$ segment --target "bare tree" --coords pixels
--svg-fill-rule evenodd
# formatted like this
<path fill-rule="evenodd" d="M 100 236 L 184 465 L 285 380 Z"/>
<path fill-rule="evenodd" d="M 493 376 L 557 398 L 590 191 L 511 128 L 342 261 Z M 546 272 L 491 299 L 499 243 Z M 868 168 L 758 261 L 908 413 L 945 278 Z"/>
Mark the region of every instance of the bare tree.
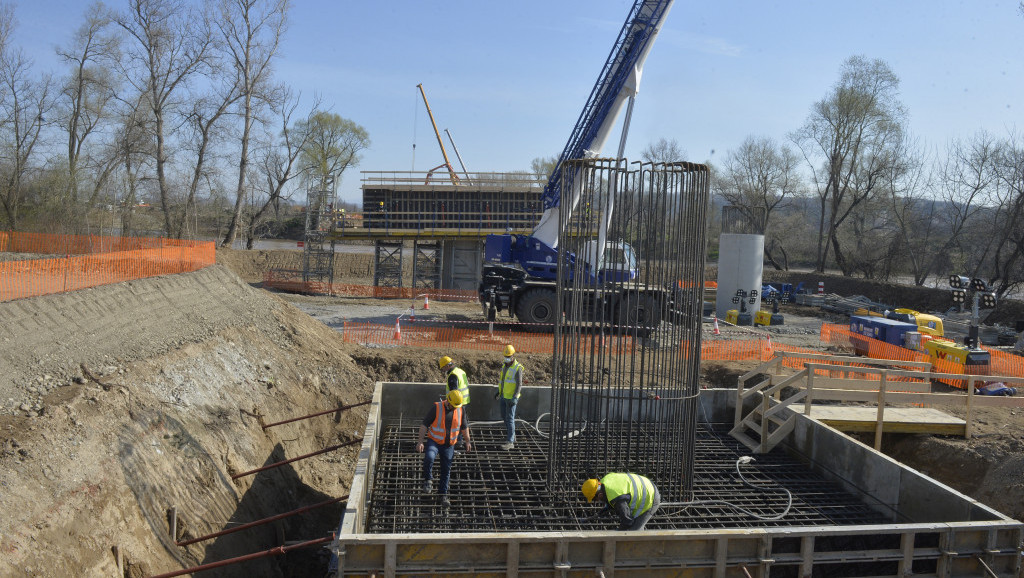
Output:
<path fill-rule="evenodd" d="M 998 188 L 996 192 L 998 204 L 984 230 L 991 241 L 993 248 L 983 259 L 991 270 L 989 278 L 994 285 L 997 294 L 1001 296 L 1024 284 L 1024 145 L 1017 137 L 1011 136 L 1000 148 L 995 167 L 998 181 Z"/>
<path fill-rule="evenodd" d="M 800 159 L 793 151 L 769 138 L 747 137 L 738 149 L 728 154 L 721 171 L 716 171 L 716 187 L 720 195 L 730 204 L 740 207 L 744 210 L 763 209 L 766 229 L 765 257 L 772 266 L 779 270 L 788 269 L 788 259 L 785 248 L 785 234 L 773 231 L 771 226 L 773 212 L 794 197 L 802 194 L 804 185 L 798 170 Z M 782 265 L 775 257 L 776 252 L 781 254 Z"/>
<path fill-rule="evenodd" d="M 208 65 L 213 38 L 208 25 L 208 19 L 192 10 L 190 6 L 178 0 L 130 0 L 127 12 L 115 15 L 114 20 L 129 38 L 130 44 L 123 60 L 125 78 L 144 99 L 141 103 L 148 109 L 155 146 L 155 165 L 159 195 L 166 234 L 171 235 L 176 229 L 172 222 L 171 192 L 167 174 L 169 162 L 170 130 L 169 117 L 179 110 L 190 82 Z"/>
<path fill-rule="evenodd" d="M 902 140 L 905 112 L 897 96 L 899 80 L 885 62 L 854 55 L 844 63 L 839 80 L 828 95 L 812 107 L 812 112 L 802 128 L 792 135 L 813 170 L 813 182 L 818 194 L 821 212 L 818 232 L 817 271 L 824 272 L 830 248 L 837 266 L 847 275 L 851 272 L 840 239 L 840 227 L 859 205 L 868 201 L 876 194 L 880 178 L 885 172 L 889 163 L 897 162 L 893 150 Z"/>
<path fill-rule="evenodd" d="M 311 135 L 306 131 L 299 130 L 292 126 L 291 119 L 298 105 L 298 98 L 285 90 L 286 97 L 277 109 L 281 132 L 278 142 L 272 142 L 264 149 L 256 169 L 255 181 L 262 181 L 263 187 L 253 187 L 260 189 L 262 203 L 252 213 L 247 220 L 246 235 L 246 249 L 253 249 L 257 235 L 257 229 L 266 212 L 272 208 L 277 215 L 282 200 L 286 198 L 287 188 L 290 182 L 302 174 L 297 162 L 302 151 Z M 304 122 L 308 125 L 309 119 L 317 113 L 318 104 L 314 104 L 313 110 Z"/>
<path fill-rule="evenodd" d="M 106 64 L 117 60 L 118 46 L 116 37 L 106 33 L 110 20 L 106 9 L 100 2 L 90 6 L 85 14 L 85 21 L 76 32 L 69 47 L 57 49 L 57 54 L 70 68 L 59 96 L 61 125 L 67 137 L 67 177 L 64 206 L 75 215 L 92 206 L 117 165 L 116 155 L 95 154 L 85 144 L 102 129 L 102 123 L 109 122 L 115 91 L 115 79 Z M 80 189 L 83 184 L 82 168 L 92 177 L 87 199 L 80 205 Z M 91 147 L 97 152 L 103 147 Z"/>
<path fill-rule="evenodd" d="M 241 96 L 234 83 L 229 81 L 221 84 L 193 102 L 191 109 L 186 118 L 186 127 L 190 133 L 184 146 L 192 152 L 192 167 L 191 174 L 184 197 L 171 222 L 174 229 L 169 233 L 174 237 L 184 237 L 190 216 L 196 216 L 196 201 L 200 188 L 205 181 L 211 177 L 211 147 L 219 138 L 217 127 L 233 104 L 237 103 Z"/>
<path fill-rule="evenodd" d="M 666 163 L 684 161 L 686 156 L 685 150 L 681 148 L 675 139 L 668 140 L 663 137 L 657 141 L 649 144 L 641 153 L 642 160 L 646 162 L 659 163 Z"/>
<path fill-rule="evenodd" d="M 140 197 L 141 184 L 146 173 L 155 159 L 155 144 L 152 139 L 149 127 L 148 109 L 142 104 L 144 97 L 138 94 L 135 99 L 126 101 L 123 110 L 117 116 L 119 122 L 114 131 L 111 156 L 116 160 L 120 178 L 120 202 L 111 198 L 111 203 L 117 206 L 120 218 L 121 236 L 131 236 L 134 230 L 134 217 Z"/>
<path fill-rule="evenodd" d="M 914 247 L 914 240 L 930 240 L 928 255 L 921 267 L 915 270 L 915 283 L 923 284 L 926 278 L 944 264 L 951 264 L 953 252 L 963 255 L 964 233 L 988 207 L 995 203 L 998 173 L 996 169 L 1001 146 L 989 133 L 980 132 L 969 139 L 952 141 L 947 148 L 946 157 L 936 172 L 935 196 L 942 202 L 941 210 L 937 212 L 934 225 L 941 232 L 934 240 L 928 231 L 917 230 L 913 237 L 907 236 L 908 247 Z M 965 258 L 961 257 L 957 261 L 963 262 Z"/>
<path fill-rule="evenodd" d="M 5 58 L 9 47 L 10 36 L 15 26 L 16 22 L 13 5 L 6 2 L 0 2 L 0 59 Z"/>
<path fill-rule="evenodd" d="M 18 229 L 20 212 L 24 199 L 24 186 L 27 173 L 31 168 L 31 162 L 51 105 L 51 81 L 48 77 L 38 78 L 31 77 L 31 63 L 20 50 L 13 51 L 6 48 L 0 61 L 0 203 L 3 207 L 6 227 L 11 230 Z"/>
<path fill-rule="evenodd" d="M 216 24 L 238 78 L 238 87 L 241 97 L 241 114 L 243 121 L 234 212 L 221 246 L 230 246 L 236 237 L 241 218 L 242 203 L 245 197 L 245 182 L 249 160 L 249 144 L 257 110 L 275 98 L 270 82 L 272 74 L 272 61 L 277 55 L 279 44 L 286 27 L 289 0 L 220 0 L 220 17 Z"/>

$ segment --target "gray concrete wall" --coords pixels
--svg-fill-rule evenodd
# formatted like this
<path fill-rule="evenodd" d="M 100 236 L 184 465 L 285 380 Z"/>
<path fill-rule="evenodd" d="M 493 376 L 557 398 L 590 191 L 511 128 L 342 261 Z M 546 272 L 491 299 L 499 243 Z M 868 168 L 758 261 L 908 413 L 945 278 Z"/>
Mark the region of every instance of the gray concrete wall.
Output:
<path fill-rule="evenodd" d="M 406 419 L 422 419 L 430 410 L 431 404 L 441 399 L 446 394 L 446 386 L 440 383 L 434 384 L 412 383 L 387 383 L 382 392 L 382 418 L 386 420 L 402 417 Z M 471 402 L 467 408 L 467 414 L 472 421 L 497 421 L 501 419 L 499 404 L 494 397 L 498 390 L 497 386 L 488 384 L 470 384 L 470 396 Z M 532 422 L 542 414 L 550 412 L 550 388 L 545 386 L 524 386 L 517 409 L 517 417 Z"/>
<path fill-rule="evenodd" d="M 799 413 L 793 431 L 783 443 L 792 455 L 805 462 L 812 469 L 839 483 L 850 492 L 862 496 L 866 503 L 890 518 L 893 523 L 913 522 L 917 523 L 993 521 L 1011 519 L 994 510 L 834 429 Z"/>

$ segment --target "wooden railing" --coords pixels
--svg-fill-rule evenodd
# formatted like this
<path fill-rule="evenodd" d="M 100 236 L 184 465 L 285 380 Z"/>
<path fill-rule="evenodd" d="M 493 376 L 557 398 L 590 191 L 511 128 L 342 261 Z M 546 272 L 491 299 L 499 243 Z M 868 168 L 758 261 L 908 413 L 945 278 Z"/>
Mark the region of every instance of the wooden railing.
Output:
<path fill-rule="evenodd" d="M 813 401 L 867 402 L 876 404 L 875 448 L 880 449 L 886 404 L 907 404 L 965 407 L 965 437 L 971 438 L 974 407 L 1024 407 L 1024 398 L 983 396 L 975 393 L 976 386 L 984 383 L 999 382 L 1024 385 L 1024 377 L 959 374 L 932 372 L 930 363 L 856 357 L 801 354 L 797 356 L 780 351 L 776 356 L 738 378 L 734 427 L 730 434 L 754 451 L 766 454 L 787 436 L 794 426 L 797 414 L 790 406 L 803 400 L 803 414 L 810 415 Z M 960 380 L 967 384 L 964 392 L 940 393 L 932 392 L 932 382 Z M 801 359 L 816 358 L 811 362 L 802 362 L 803 367 L 788 375 L 781 374 L 784 367 L 789 367 L 794 356 Z M 744 403 L 756 395 L 762 396 L 756 407 L 744 414 Z M 750 381 L 760 377 L 756 384 L 748 385 Z"/>

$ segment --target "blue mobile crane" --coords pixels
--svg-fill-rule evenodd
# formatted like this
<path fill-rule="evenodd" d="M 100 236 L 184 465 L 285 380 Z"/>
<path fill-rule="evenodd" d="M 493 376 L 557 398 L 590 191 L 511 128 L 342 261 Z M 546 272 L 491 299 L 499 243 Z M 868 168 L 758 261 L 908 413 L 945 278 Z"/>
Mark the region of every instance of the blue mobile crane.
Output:
<path fill-rule="evenodd" d="M 563 198 L 562 167 L 568 160 L 594 158 L 599 155 L 624 105 L 626 109 L 617 158 L 622 159 L 634 102 L 644 63 L 674 0 L 636 0 L 575 126 L 547 182 L 542 197 L 544 213 L 531 235 L 488 235 L 485 244 L 485 259 L 479 296 L 486 318 L 492 322 L 503 309 L 523 323 L 553 324 L 562 310 L 557 305 L 559 212 L 568 211 L 562 217 L 565 223 L 579 202 L 578 194 Z M 586 244 L 583 257 L 590 265 L 586 269 L 591 286 L 595 288 L 594 299 L 603 310 L 620 324 L 656 328 L 669 304 L 669 292 L 635 283 L 639 261 L 629 244 L 607 241 L 606 230 L 611 214 L 601 219 L 599 238 Z"/>

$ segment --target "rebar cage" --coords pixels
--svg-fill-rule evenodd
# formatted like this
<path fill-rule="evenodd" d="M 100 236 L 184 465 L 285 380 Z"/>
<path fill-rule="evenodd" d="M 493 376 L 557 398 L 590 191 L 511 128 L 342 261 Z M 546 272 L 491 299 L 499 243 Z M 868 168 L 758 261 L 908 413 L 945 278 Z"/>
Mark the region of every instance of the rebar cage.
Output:
<path fill-rule="evenodd" d="M 565 162 L 562 169 L 563 201 L 559 217 L 559 268 L 558 299 L 565 313 L 556 324 L 552 398 L 552 434 L 549 440 L 549 487 L 555 499 L 578 499 L 582 481 L 616 470 L 643 474 L 653 480 L 666 500 L 684 500 L 692 496 L 696 413 L 700 357 L 700 329 L 704 276 L 709 175 L 707 166 L 690 163 L 630 163 L 620 159 L 587 159 Z M 628 355 L 610 355 L 611 347 L 632 347 Z"/>

